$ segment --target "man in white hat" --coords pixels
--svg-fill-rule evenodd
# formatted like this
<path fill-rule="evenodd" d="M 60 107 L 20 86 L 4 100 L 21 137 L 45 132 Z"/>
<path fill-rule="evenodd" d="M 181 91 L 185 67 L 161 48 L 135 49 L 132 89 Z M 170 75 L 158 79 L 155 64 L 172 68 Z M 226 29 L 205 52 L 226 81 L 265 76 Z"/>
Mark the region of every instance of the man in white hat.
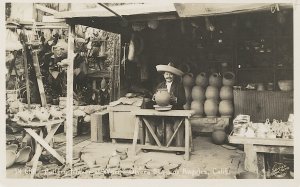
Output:
<path fill-rule="evenodd" d="M 185 92 L 183 87 L 182 82 L 176 79 L 175 75 L 179 76 L 180 78 L 183 74 L 183 72 L 178 69 L 174 67 L 173 63 L 169 63 L 168 65 L 157 65 L 156 68 L 158 72 L 163 72 L 163 75 L 165 80 L 163 82 L 159 83 L 156 89 L 167 88 L 167 89 L 171 96 L 171 99 L 170 104 L 172 105 L 172 109 L 177 110 L 183 110 L 183 106 L 186 102 Z M 169 118 L 165 120 L 165 125 L 166 131 L 164 136 L 164 130 L 162 126 L 163 125 L 151 125 L 152 129 L 155 130 L 158 137 L 163 142 L 167 143 L 170 139 L 178 125 L 176 117 L 172 118 Z M 176 136 L 175 141 L 176 146 L 184 147 L 184 131 L 183 126 L 181 126 L 178 131 Z M 154 142 L 153 137 L 149 136 L 148 137 L 149 141 L 152 145 Z M 153 96 L 153 100 L 155 100 L 155 93 Z M 180 152 L 176 152 L 176 154 L 183 154 Z M 147 138 L 146 141 L 147 143 Z"/>

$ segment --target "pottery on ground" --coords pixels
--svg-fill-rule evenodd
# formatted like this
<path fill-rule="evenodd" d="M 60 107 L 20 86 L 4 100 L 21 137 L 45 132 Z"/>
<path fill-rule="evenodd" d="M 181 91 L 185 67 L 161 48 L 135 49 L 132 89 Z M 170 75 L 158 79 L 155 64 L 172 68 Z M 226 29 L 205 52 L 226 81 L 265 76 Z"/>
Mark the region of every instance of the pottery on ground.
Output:
<path fill-rule="evenodd" d="M 157 104 L 157 105 L 162 106 L 168 106 L 170 103 L 170 94 L 169 94 L 167 89 L 163 88 L 162 89 L 158 89 L 155 95 L 155 100 Z"/>
<path fill-rule="evenodd" d="M 204 88 L 203 88 L 200 86 L 194 86 L 192 90 L 192 98 L 193 100 L 202 101 L 205 99 L 205 93 Z"/>
<path fill-rule="evenodd" d="M 208 79 L 206 73 L 204 72 L 200 72 L 202 73 L 198 74 L 195 81 L 196 85 L 200 86 L 204 88 L 207 87 L 208 83 Z"/>
<path fill-rule="evenodd" d="M 233 86 L 235 83 L 235 74 L 232 72 L 226 72 L 223 74 L 223 78 L 222 82 L 224 86 Z"/>
<path fill-rule="evenodd" d="M 233 104 L 231 100 L 222 100 L 219 104 L 219 112 L 222 117 L 231 117 L 233 114 Z"/>
<path fill-rule="evenodd" d="M 213 73 L 209 78 L 209 85 L 214 86 L 219 88 L 220 86 L 221 88 L 222 82 L 222 78 L 220 74 L 218 73 Z"/>
<path fill-rule="evenodd" d="M 208 99 L 215 99 L 215 100 L 219 98 L 219 89 L 217 87 L 213 86 L 208 86 L 205 93 L 205 97 Z"/>
<path fill-rule="evenodd" d="M 233 98 L 233 90 L 231 86 L 223 86 L 222 88 L 221 86 L 220 93 L 220 98 L 223 100 L 232 100 Z"/>
<path fill-rule="evenodd" d="M 207 99 L 204 104 L 204 111 L 207 117 L 216 117 L 216 116 L 218 112 L 218 104 L 216 100 L 212 99 Z"/>
<path fill-rule="evenodd" d="M 222 127 L 214 127 L 214 129 L 212 133 L 212 140 L 215 144 L 220 145 L 225 143 L 226 137 L 227 136 L 225 132 L 225 129 Z"/>
<path fill-rule="evenodd" d="M 195 111 L 195 115 L 200 116 L 202 116 L 204 112 L 204 106 L 202 101 L 198 101 L 196 100 L 192 102 L 191 105 L 191 110 L 194 110 Z"/>

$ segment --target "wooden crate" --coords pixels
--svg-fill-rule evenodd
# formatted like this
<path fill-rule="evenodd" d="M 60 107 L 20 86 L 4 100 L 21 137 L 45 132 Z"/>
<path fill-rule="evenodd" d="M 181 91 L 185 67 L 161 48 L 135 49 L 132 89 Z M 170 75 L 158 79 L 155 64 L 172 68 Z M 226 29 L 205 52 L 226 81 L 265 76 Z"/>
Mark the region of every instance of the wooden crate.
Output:
<path fill-rule="evenodd" d="M 217 117 L 213 118 L 199 117 L 192 117 L 189 119 L 192 127 L 192 130 L 195 132 L 213 132 L 213 128 L 216 126 L 220 126 L 225 128 L 226 127 L 230 124 L 229 123 L 230 118 L 228 117 Z"/>
<path fill-rule="evenodd" d="M 293 92 L 271 91 L 246 91 L 234 90 L 234 104 L 235 116 L 242 114 L 251 116 L 251 121 L 264 122 L 267 118 L 271 120 L 275 119 L 280 120 L 287 121 L 289 114 L 293 112 Z"/>
<path fill-rule="evenodd" d="M 108 140 L 109 138 L 109 113 L 107 110 L 103 110 L 105 111 L 98 112 L 91 115 L 91 141 L 101 143 L 105 141 L 103 140 Z"/>

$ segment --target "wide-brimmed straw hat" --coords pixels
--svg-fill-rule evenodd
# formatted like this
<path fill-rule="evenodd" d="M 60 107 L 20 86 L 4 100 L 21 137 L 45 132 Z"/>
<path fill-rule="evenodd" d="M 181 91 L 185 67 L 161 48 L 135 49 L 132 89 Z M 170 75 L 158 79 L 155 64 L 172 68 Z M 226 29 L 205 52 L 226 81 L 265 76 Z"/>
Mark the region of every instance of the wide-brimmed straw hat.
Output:
<path fill-rule="evenodd" d="M 176 75 L 181 76 L 184 74 L 182 71 L 174 67 L 173 63 L 169 63 L 168 65 L 157 65 L 156 68 L 158 72 L 169 72 Z"/>

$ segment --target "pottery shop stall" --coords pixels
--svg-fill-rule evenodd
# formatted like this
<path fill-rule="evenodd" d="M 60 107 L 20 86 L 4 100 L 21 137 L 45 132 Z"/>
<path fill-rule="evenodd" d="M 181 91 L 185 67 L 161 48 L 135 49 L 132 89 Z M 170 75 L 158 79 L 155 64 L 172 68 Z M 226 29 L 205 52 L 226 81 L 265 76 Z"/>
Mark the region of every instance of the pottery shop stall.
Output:
<path fill-rule="evenodd" d="M 254 115 L 246 111 L 249 107 L 245 100 L 252 104 L 254 109 L 258 115 L 262 110 L 266 112 L 262 119 L 273 118 L 280 120 L 287 120 L 287 113 L 293 113 L 292 110 L 284 113 L 284 119 L 276 114 L 282 114 L 283 109 L 276 104 L 278 95 L 284 95 L 289 98 L 289 105 L 293 102 L 290 88 L 293 77 L 293 47 L 292 43 L 293 39 L 292 26 L 293 10 L 291 4 L 234 4 L 226 6 L 215 4 L 163 4 L 159 5 L 149 4 L 130 4 L 108 7 L 100 3 L 101 8 L 82 11 L 72 11 L 57 13 L 54 17 L 65 19 L 69 25 L 74 42 L 69 43 L 72 51 L 76 46 L 76 29 L 78 25 L 104 30 L 118 35 L 119 39 L 112 48 L 114 59 L 111 66 L 109 83 L 110 95 L 110 102 L 117 101 L 122 98 L 134 98 L 143 97 L 143 103 L 140 108 L 153 109 L 152 98 L 156 85 L 164 79 L 156 70 L 156 65 L 172 63 L 184 73 L 181 80 L 185 90 L 186 102 L 184 109 L 195 113 L 190 119 L 193 132 L 212 132 L 214 143 L 223 144 L 232 129 L 232 119 L 238 114 L 250 115 L 254 120 Z M 253 101 L 264 93 L 268 101 L 255 106 Z M 237 94 L 246 92 L 244 98 L 249 98 L 247 94 L 255 93 L 251 101 L 243 98 Z M 118 126 L 111 121 L 117 122 L 120 120 L 109 118 L 110 127 Z M 111 115 L 121 111 L 110 110 Z M 73 60 L 75 55 L 70 55 L 68 59 Z M 281 111 L 274 111 L 270 108 L 276 108 Z M 100 57 L 97 62 L 102 62 Z M 99 78 L 98 83 L 101 79 L 99 72 Z M 286 106 L 291 109 L 292 105 Z M 97 52 L 98 57 L 102 56 Z"/>
<path fill-rule="evenodd" d="M 68 27 L 65 23 L 24 22 L 17 20 L 7 20 L 6 25 L 6 30 L 7 34 L 6 41 L 6 66 L 8 71 L 6 75 L 6 119 L 7 145 L 6 149 L 7 153 L 7 162 L 6 168 L 13 167 L 17 164 L 27 164 L 23 167 L 31 167 L 31 178 L 35 177 L 36 170 L 51 160 L 52 164 L 56 164 L 60 165 L 68 163 L 69 159 L 65 160 L 65 155 L 70 155 L 70 153 L 57 153 L 57 148 L 62 147 L 61 142 L 54 142 L 53 135 L 62 133 L 66 114 L 66 105 L 65 100 L 67 92 L 66 74 L 67 60 L 67 35 Z M 66 145 L 69 149 L 70 145 L 67 141 Z M 44 162 L 38 161 L 43 160 Z"/>

